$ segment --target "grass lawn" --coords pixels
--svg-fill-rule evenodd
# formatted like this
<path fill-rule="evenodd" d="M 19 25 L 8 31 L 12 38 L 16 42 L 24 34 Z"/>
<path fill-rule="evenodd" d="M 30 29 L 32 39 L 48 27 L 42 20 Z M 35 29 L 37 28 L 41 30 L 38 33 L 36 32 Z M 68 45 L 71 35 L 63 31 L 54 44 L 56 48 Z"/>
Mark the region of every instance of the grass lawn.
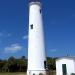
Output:
<path fill-rule="evenodd" d="M 0 73 L 0 75 L 26 75 L 26 73 Z M 54 71 L 52 72 L 50 72 L 49 75 L 56 75 L 56 72 Z"/>
<path fill-rule="evenodd" d="M 0 73 L 0 75 L 26 75 L 26 73 Z"/>

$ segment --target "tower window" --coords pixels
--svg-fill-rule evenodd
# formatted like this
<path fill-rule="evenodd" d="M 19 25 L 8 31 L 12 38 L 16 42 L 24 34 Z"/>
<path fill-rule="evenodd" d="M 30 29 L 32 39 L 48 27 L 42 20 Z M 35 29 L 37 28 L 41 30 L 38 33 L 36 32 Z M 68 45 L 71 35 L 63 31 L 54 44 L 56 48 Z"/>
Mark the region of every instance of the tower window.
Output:
<path fill-rule="evenodd" d="M 44 67 L 46 70 L 46 61 L 44 61 Z"/>
<path fill-rule="evenodd" d="M 33 75 L 35 75 L 34 72 Z"/>
<path fill-rule="evenodd" d="M 41 72 L 39 75 L 43 75 Z"/>
<path fill-rule="evenodd" d="M 33 29 L 33 25 L 34 24 L 30 25 L 30 28 Z"/>
<path fill-rule="evenodd" d="M 40 14 L 42 12 L 40 8 Z"/>

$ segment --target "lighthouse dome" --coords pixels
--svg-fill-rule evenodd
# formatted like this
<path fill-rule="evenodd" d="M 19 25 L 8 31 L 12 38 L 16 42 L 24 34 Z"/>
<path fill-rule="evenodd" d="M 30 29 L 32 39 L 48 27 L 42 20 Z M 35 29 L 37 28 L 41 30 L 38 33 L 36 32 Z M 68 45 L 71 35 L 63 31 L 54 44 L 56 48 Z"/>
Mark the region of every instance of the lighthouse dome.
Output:
<path fill-rule="evenodd" d="M 40 0 L 29 0 L 29 2 L 40 2 Z"/>
<path fill-rule="evenodd" d="M 42 0 L 29 0 L 29 6 L 36 4 L 40 6 L 41 6 L 41 2 L 40 1 Z"/>

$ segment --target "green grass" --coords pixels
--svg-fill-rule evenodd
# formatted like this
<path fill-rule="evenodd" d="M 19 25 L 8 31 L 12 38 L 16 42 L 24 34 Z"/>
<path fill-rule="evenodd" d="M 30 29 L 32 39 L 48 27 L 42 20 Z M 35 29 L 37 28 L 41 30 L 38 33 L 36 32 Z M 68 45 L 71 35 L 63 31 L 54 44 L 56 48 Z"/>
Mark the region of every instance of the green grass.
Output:
<path fill-rule="evenodd" d="M 0 75 L 26 75 L 26 73 L 0 73 Z"/>

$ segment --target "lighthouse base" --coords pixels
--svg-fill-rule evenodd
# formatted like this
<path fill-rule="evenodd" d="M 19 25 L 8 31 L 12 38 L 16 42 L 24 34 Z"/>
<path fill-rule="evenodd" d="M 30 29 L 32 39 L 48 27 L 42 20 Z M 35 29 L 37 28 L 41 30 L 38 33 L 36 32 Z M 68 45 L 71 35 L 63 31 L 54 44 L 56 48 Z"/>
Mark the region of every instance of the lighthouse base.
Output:
<path fill-rule="evenodd" d="M 46 70 L 28 70 L 27 73 L 27 75 L 46 75 Z"/>

